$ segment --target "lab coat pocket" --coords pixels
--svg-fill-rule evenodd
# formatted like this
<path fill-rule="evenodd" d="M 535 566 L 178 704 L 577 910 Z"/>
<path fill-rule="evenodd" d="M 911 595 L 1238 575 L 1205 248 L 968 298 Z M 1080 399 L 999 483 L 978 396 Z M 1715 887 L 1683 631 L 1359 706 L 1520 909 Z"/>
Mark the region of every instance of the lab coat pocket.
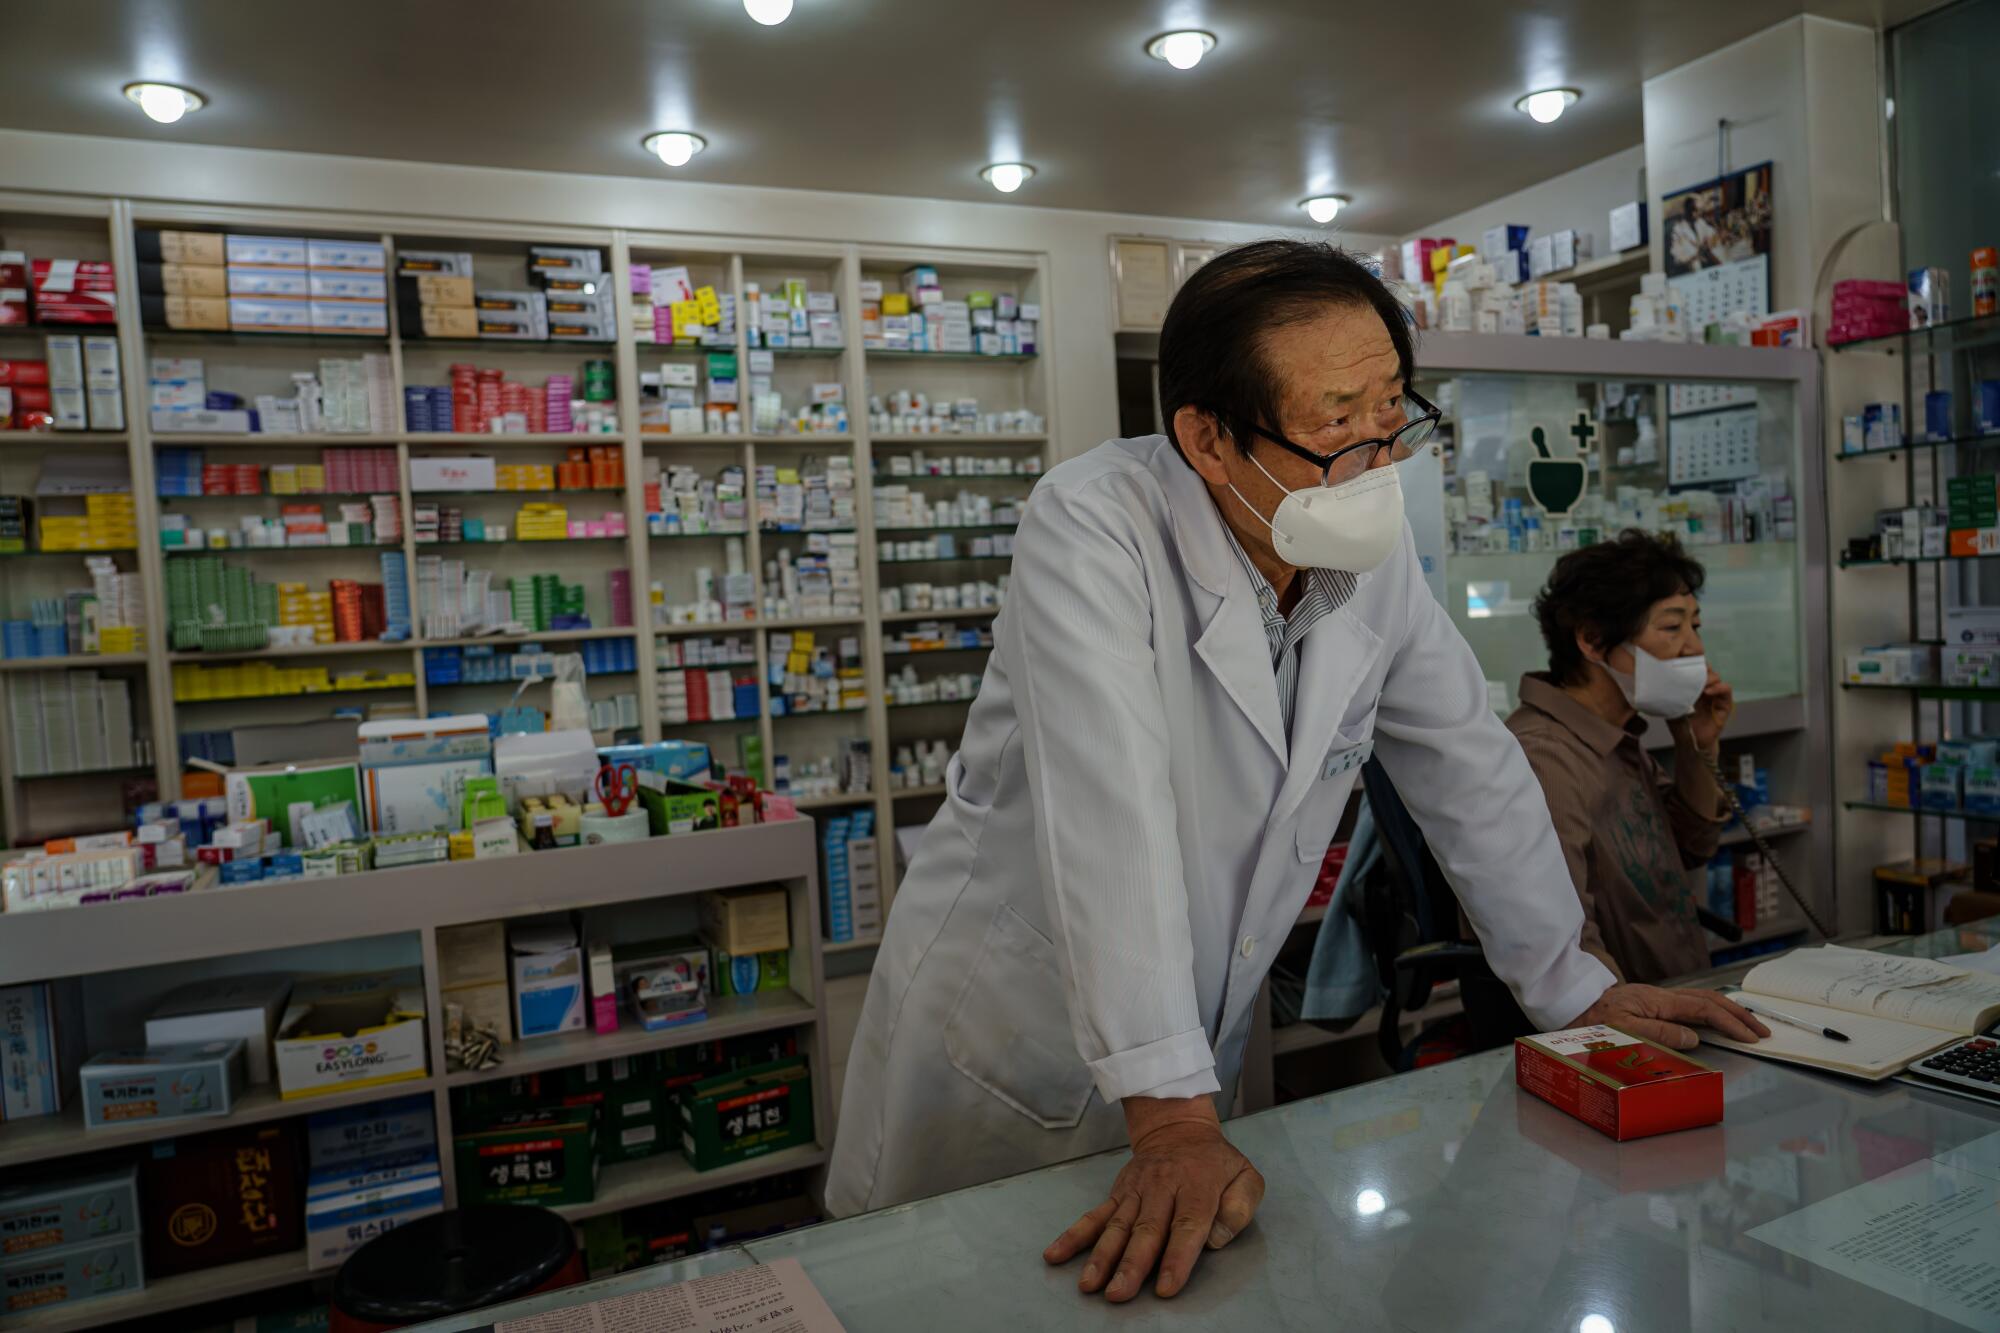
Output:
<path fill-rule="evenodd" d="M 945 1023 L 943 1034 L 948 1058 L 959 1072 L 1044 1129 L 1072 1128 L 1081 1120 L 1094 1084 L 1091 1072 L 1076 1051 L 1054 945 L 1004 902 L 985 932 L 980 951 Z"/>
<path fill-rule="evenodd" d="M 1299 861 L 1309 863 L 1323 860 L 1346 806 L 1347 797 L 1359 779 L 1361 766 L 1372 756 L 1374 722 L 1377 709 L 1372 705 L 1357 719 L 1343 724 L 1322 762 L 1319 778 L 1301 805 L 1297 821 L 1296 848 Z"/>

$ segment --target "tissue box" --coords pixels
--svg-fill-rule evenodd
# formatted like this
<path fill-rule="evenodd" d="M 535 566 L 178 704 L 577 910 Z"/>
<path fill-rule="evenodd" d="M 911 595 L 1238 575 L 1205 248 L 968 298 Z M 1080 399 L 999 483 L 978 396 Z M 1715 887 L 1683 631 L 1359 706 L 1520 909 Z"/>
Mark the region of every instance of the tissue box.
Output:
<path fill-rule="evenodd" d="M 585 1026 L 586 1003 L 583 959 L 573 924 L 565 919 L 518 923 L 509 930 L 510 978 L 512 986 L 515 1036 L 521 1040 L 579 1030 Z"/>
<path fill-rule="evenodd" d="M 0 1313 L 15 1314 L 32 1310 L 42 1312 L 95 1297 L 136 1292 L 145 1288 L 138 1239 L 134 1236 L 0 1259 Z"/>
<path fill-rule="evenodd" d="M 140 1224 L 136 1172 L 129 1166 L 119 1170 L 55 1183 L 18 1184 L 0 1190 L 0 1255 L 13 1256 L 42 1250 L 67 1248 L 99 1242 L 108 1237 L 137 1234 Z"/>
<path fill-rule="evenodd" d="M 115 1051 L 93 1056 L 82 1068 L 79 1078 L 87 1128 L 116 1127 L 145 1121 L 229 1114 L 243 1079 L 244 1059 L 242 1039 L 160 1047 L 143 1051 Z"/>
<path fill-rule="evenodd" d="M 330 1091 L 382 1085 L 422 1077 L 427 1071 L 422 982 L 416 971 L 387 974 L 365 974 L 311 979 L 297 983 L 274 1046 L 280 1096 L 287 1100 Z"/>
<path fill-rule="evenodd" d="M 1622 1141 L 1719 1122 L 1723 1117 L 1723 1078 L 1720 1072 L 1677 1052 L 1602 1025 L 1516 1038 L 1515 1047 L 1517 1086 L 1614 1139 Z"/>
<path fill-rule="evenodd" d="M 424 1153 L 355 1167 L 313 1171 L 308 1181 L 305 1220 L 309 1269 L 334 1268 L 367 1241 L 402 1224 L 443 1210 L 442 1178 L 434 1155 Z"/>
<path fill-rule="evenodd" d="M 149 1049 L 175 1044 L 241 1038 L 245 1044 L 246 1075 L 252 1084 L 272 1081 L 271 1040 L 282 1017 L 292 984 L 289 975 L 261 974 L 196 981 L 172 991 L 156 1004 L 145 1025 L 145 1040 Z"/>
<path fill-rule="evenodd" d="M 428 1094 L 414 1094 L 357 1107 L 313 1113 L 306 1121 L 308 1161 L 315 1170 L 336 1166 L 348 1166 L 386 1156 L 402 1156 L 413 1152 L 436 1151 L 436 1137 L 433 1098 Z"/>

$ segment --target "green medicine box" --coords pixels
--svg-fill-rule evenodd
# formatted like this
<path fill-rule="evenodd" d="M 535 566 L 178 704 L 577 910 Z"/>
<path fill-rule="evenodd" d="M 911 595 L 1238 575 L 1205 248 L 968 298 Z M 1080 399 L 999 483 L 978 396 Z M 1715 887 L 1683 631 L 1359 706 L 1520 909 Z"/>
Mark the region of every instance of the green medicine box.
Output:
<path fill-rule="evenodd" d="M 733 955 L 712 948 L 709 973 L 711 993 L 716 996 L 746 995 L 761 992 L 789 990 L 789 950 L 783 949 L 751 954 Z"/>
<path fill-rule="evenodd" d="M 804 1059 L 782 1059 L 701 1080 L 682 1092 L 679 1104 L 683 1155 L 696 1170 L 705 1171 L 814 1141 L 811 1077 Z"/>
<path fill-rule="evenodd" d="M 654 836 L 721 828 L 720 794 L 706 787 L 665 778 L 649 772 L 641 775 L 637 793 L 640 804 L 647 811 L 650 833 Z"/>
<path fill-rule="evenodd" d="M 594 1199 L 597 1168 L 597 1116 L 593 1106 L 503 1113 L 481 1127 L 459 1134 L 454 1142 L 460 1203 L 532 1203 L 550 1206 L 587 1203 Z"/>

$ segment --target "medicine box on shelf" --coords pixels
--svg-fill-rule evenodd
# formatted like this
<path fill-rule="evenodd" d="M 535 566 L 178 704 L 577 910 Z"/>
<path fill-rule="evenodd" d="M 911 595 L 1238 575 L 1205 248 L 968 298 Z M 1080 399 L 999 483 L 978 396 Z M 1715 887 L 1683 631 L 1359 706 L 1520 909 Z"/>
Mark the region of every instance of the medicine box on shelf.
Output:
<path fill-rule="evenodd" d="M 112 1051 L 93 1056 L 80 1070 L 81 1094 L 87 1128 L 119 1127 L 147 1121 L 229 1115 L 244 1076 L 244 1044 L 241 1038 L 167 1046 L 135 1051 Z"/>
<path fill-rule="evenodd" d="M 405 972 L 316 978 L 297 983 L 273 1048 L 281 1098 L 288 1099 L 422 1078 L 427 1071 L 422 980 L 414 969 Z"/>

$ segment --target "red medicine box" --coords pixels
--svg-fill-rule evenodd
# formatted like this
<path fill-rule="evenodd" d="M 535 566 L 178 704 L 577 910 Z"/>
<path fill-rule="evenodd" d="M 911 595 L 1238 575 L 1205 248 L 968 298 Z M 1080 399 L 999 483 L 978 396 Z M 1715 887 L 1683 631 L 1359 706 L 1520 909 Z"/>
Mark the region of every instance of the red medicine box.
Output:
<path fill-rule="evenodd" d="M 1612 1138 L 1621 1141 L 1716 1123 L 1723 1119 L 1723 1076 L 1720 1072 L 1669 1049 L 1609 1027 L 1595 1026 L 1517 1038 L 1515 1045 L 1517 1085 Z"/>

